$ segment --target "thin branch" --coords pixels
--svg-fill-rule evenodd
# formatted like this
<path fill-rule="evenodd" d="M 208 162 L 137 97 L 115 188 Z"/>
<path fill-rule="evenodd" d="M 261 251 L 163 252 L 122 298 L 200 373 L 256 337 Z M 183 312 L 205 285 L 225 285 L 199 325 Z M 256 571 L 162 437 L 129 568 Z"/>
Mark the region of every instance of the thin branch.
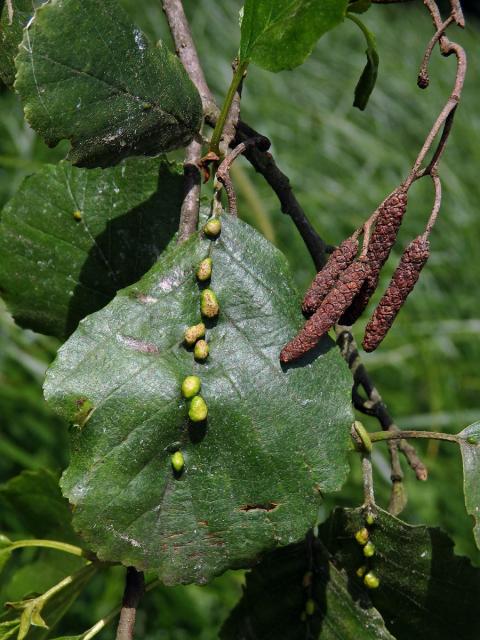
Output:
<path fill-rule="evenodd" d="M 420 88 L 425 90 L 429 85 L 429 80 L 428 67 L 430 60 L 431 54 L 435 45 L 441 38 L 447 28 L 454 20 L 453 16 L 450 16 L 440 27 L 433 36 L 428 44 L 423 57 L 418 76 L 417 83 Z"/>
<path fill-rule="evenodd" d="M 241 96 L 242 92 L 244 76 L 241 81 L 237 89 L 231 105 L 229 113 L 224 126 L 220 144 L 220 152 L 222 156 L 226 156 L 231 145 L 235 137 L 238 124 L 240 117 Z M 232 65 L 234 76 L 238 66 L 238 61 L 236 58 Z"/>
<path fill-rule="evenodd" d="M 184 164 L 184 197 L 181 208 L 179 227 L 178 242 L 184 242 L 196 231 L 198 223 L 200 195 L 201 189 L 201 174 L 198 166 L 202 155 L 202 144 L 194 139 L 187 148 Z"/>
<path fill-rule="evenodd" d="M 452 11 L 452 15 L 457 25 L 464 29 L 465 26 L 465 21 L 463 13 L 460 2 L 460 0 L 450 0 L 451 9 Z"/>
<path fill-rule="evenodd" d="M 420 439 L 432 439 L 452 442 L 459 444 L 461 440 L 457 435 L 440 432 L 417 431 L 413 430 L 397 430 L 399 431 L 378 432 L 370 433 L 369 435 L 372 443 L 377 442 L 409 438 Z"/>
<path fill-rule="evenodd" d="M 430 217 L 427 223 L 425 231 L 423 235 L 424 238 L 427 239 L 436 221 L 441 206 L 442 196 L 442 188 L 440 179 L 437 174 L 432 174 L 431 177 L 434 184 L 435 192 L 434 204 L 432 210 Z"/>
<path fill-rule="evenodd" d="M 370 453 L 362 453 L 362 475 L 363 479 L 364 501 L 363 505 L 368 512 L 375 512 L 375 506 L 372 463 Z"/>
<path fill-rule="evenodd" d="M 117 627 L 116 640 L 132 640 L 134 636 L 134 630 L 137 608 L 145 589 L 144 577 L 143 572 L 139 572 L 132 567 L 128 567 L 126 574 L 126 582 L 119 622 Z"/>

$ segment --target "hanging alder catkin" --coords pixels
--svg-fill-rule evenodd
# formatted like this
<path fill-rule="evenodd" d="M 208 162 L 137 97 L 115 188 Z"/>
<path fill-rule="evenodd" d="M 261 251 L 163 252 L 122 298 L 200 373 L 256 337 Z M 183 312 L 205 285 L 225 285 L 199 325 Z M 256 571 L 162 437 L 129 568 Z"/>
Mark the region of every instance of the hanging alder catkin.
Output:
<path fill-rule="evenodd" d="M 321 338 L 338 320 L 350 304 L 370 272 L 370 266 L 366 260 L 357 260 L 341 273 L 333 289 L 328 293 L 315 313 L 305 324 L 301 332 L 283 348 L 280 355 L 280 361 L 286 363 L 296 360 L 317 345 Z"/>
<path fill-rule="evenodd" d="M 369 242 L 366 256 L 371 268 L 370 274 L 349 308 L 340 320 L 340 324 L 351 325 L 361 316 L 377 286 L 381 269 L 387 260 L 397 237 L 400 226 L 407 207 L 407 193 L 401 185 L 379 208 L 375 227 Z"/>
<path fill-rule="evenodd" d="M 350 237 L 345 240 L 333 251 L 324 267 L 318 272 L 313 281 L 304 298 L 302 308 L 303 312 L 307 315 L 311 315 L 316 311 L 327 294 L 334 286 L 341 272 L 345 270 L 353 261 L 357 255 L 359 243 L 356 237 Z"/>
<path fill-rule="evenodd" d="M 363 343 L 364 350 L 368 352 L 375 350 L 385 337 L 397 314 L 418 280 L 421 271 L 429 256 L 429 242 L 422 236 L 418 236 L 407 247 L 385 293 L 379 303 L 366 327 Z"/>

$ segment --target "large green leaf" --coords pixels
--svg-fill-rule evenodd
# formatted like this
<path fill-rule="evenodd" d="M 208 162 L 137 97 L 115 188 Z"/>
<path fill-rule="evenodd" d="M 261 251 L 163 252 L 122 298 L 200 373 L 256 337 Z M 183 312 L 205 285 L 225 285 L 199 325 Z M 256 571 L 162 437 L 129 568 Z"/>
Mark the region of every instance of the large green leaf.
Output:
<path fill-rule="evenodd" d="M 329 561 L 328 554 L 319 540 L 315 539 L 308 543 L 290 545 L 271 554 L 247 576 L 246 587 L 242 598 L 222 628 L 220 637 L 224 640 L 314 640 L 394 640 L 385 627 L 383 620 L 376 609 L 362 606 L 361 597 L 363 589 L 360 585 L 350 582 L 345 574 Z M 304 615 L 308 598 L 316 604 L 312 615 Z"/>
<path fill-rule="evenodd" d="M 102 307 L 114 297 L 116 291 L 138 280 L 154 263 L 177 229 L 183 190 L 183 181 L 180 166 L 156 159 L 128 159 L 114 168 L 89 170 L 77 168 L 65 162 L 55 166 L 46 166 L 36 174 L 25 179 L 17 193 L 5 207 L 0 217 L 0 288 L 17 322 L 23 326 L 62 338 L 74 330 L 80 319 Z"/>
<path fill-rule="evenodd" d="M 369 591 L 371 602 L 381 614 L 389 630 L 397 640 L 410 640 L 417 637 L 426 640 L 450 640 L 455 637 L 464 640 L 476 640 L 480 635 L 477 608 L 480 596 L 480 570 L 473 567 L 467 558 L 454 555 L 452 541 L 440 529 L 421 526 L 411 526 L 380 510 L 378 517 L 370 531 L 370 539 L 377 549 L 369 564 L 380 580 L 379 588 Z M 321 529 L 320 535 L 332 556 L 332 560 L 336 566 L 345 570 L 352 583 L 361 584 L 361 579 L 356 576 L 356 569 L 365 563 L 365 558 L 360 547 L 354 537 L 354 533 L 365 526 L 362 509 L 354 510 L 336 510 L 333 515 Z M 367 589 L 364 595 L 368 603 Z"/>
<path fill-rule="evenodd" d="M 139 283 L 119 293 L 107 307 L 82 321 L 74 335 L 67 341 L 47 375 L 45 394 L 52 407 L 74 424 L 71 464 L 62 480 L 63 491 L 74 505 L 74 525 L 102 558 L 157 571 L 166 583 L 205 581 L 229 567 L 251 565 L 261 552 L 298 540 L 315 520 L 322 493 L 339 489 L 345 480 L 352 416 L 350 403 L 351 377 L 331 339 L 325 338 L 316 353 L 292 367 L 281 369 L 278 352 L 303 323 L 285 258 L 259 234 L 242 222 L 228 216 L 216 242 L 197 234 L 162 257 Z M 195 266 L 209 253 L 214 262 L 211 286 L 219 298 L 220 316 L 208 324 L 209 360 L 198 364 L 182 343 L 184 328 L 199 321 L 199 287 L 195 278 Z M 202 394 L 209 406 L 208 423 L 189 423 L 186 404 L 179 393 L 183 378 L 192 373 L 202 377 Z M 182 450 L 186 465 L 180 477 L 173 474 L 169 457 L 177 448 Z"/>
<path fill-rule="evenodd" d="M 243 11 L 241 31 L 240 60 L 245 61 L 251 60 L 263 68 L 277 72 L 286 69 L 291 69 L 303 63 L 311 52 L 316 42 L 322 35 L 343 21 L 349 0 L 246 0 Z"/>
<path fill-rule="evenodd" d="M 0 78 L 7 86 L 11 87 L 15 79 L 15 70 L 14 59 L 18 52 L 18 47 L 22 39 L 24 26 L 28 23 L 34 12 L 34 7 L 41 5 L 41 0 L 12 0 L 11 5 L 13 12 L 12 16 L 9 15 L 9 9 L 7 1 L 1 0 L 0 3 Z"/>
<path fill-rule="evenodd" d="M 367 48 L 365 52 L 367 61 L 355 89 L 355 93 L 354 106 L 362 110 L 366 108 L 368 101 L 377 81 L 379 61 L 379 57 L 375 37 L 373 34 L 357 16 L 350 14 L 348 16 L 361 30 L 366 40 Z"/>
<path fill-rule="evenodd" d="M 104 166 L 118 162 L 121 158 L 133 154 L 154 153 L 187 145 L 199 129 L 202 113 L 200 97 L 177 58 L 160 42 L 154 47 L 131 22 L 117 0 L 53 0 L 37 10 L 33 21 L 25 32 L 19 55 L 16 59 L 17 75 L 15 87 L 22 97 L 26 118 L 35 130 L 39 132 L 50 146 L 55 146 L 61 139 L 68 138 L 73 145 L 69 156 L 74 163 L 87 166 Z"/>
<path fill-rule="evenodd" d="M 460 446 L 463 464 L 464 482 L 464 498 L 467 511 L 474 519 L 475 524 L 474 529 L 474 533 L 476 544 L 480 549 L 480 422 L 476 422 L 466 428 L 458 435 L 460 439 Z"/>

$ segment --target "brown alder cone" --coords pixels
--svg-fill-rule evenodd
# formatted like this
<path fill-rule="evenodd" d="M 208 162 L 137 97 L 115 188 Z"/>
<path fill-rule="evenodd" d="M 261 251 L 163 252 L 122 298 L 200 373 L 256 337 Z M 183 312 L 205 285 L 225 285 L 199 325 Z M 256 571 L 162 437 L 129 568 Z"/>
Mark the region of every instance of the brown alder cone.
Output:
<path fill-rule="evenodd" d="M 371 268 L 371 272 L 352 304 L 340 320 L 340 324 L 351 325 L 361 316 L 377 286 L 381 269 L 387 260 L 397 237 L 400 226 L 407 207 L 407 192 L 400 186 L 380 207 L 375 227 L 369 242 L 366 256 Z"/>
<path fill-rule="evenodd" d="M 280 361 L 286 363 L 296 360 L 317 345 L 321 338 L 338 320 L 360 289 L 363 283 L 370 272 L 370 266 L 366 260 L 357 260 L 347 267 L 340 275 L 334 287 L 327 295 L 315 313 L 305 324 L 301 332 L 283 348 L 280 355 Z"/>
<path fill-rule="evenodd" d="M 363 341 L 363 349 L 368 352 L 375 350 L 385 337 L 396 316 L 414 287 L 419 278 L 422 269 L 429 257 L 429 241 L 419 236 L 409 244 L 405 251 L 385 293 L 379 303 L 367 325 Z"/>
<path fill-rule="evenodd" d="M 334 286 L 341 272 L 345 270 L 354 260 L 358 251 L 359 243 L 356 238 L 350 237 L 343 241 L 331 254 L 326 264 L 317 274 L 305 295 L 302 306 L 302 310 L 306 315 L 310 315 L 316 311 L 327 294 Z"/>

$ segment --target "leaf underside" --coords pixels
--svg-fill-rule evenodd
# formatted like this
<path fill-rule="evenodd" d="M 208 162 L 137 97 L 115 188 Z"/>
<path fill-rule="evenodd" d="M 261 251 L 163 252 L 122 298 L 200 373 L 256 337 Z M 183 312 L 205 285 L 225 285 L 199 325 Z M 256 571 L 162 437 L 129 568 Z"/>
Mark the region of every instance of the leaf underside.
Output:
<path fill-rule="evenodd" d="M 480 484 L 479 480 L 480 476 L 480 422 L 476 422 L 465 429 L 459 434 L 461 451 L 463 464 L 464 484 L 464 498 L 467 511 L 474 519 L 474 535 L 477 546 L 480 548 Z"/>
<path fill-rule="evenodd" d="M 315 355 L 283 370 L 278 358 L 280 350 L 302 324 L 298 298 L 284 257 L 258 233 L 241 221 L 225 217 L 220 238 L 212 242 L 199 233 L 164 256 L 139 283 L 119 293 L 107 307 L 82 321 L 47 374 L 44 394 L 53 407 L 72 423 L 72 460 L 62 480 L 63 491 L 74 506 L 74 525 L 101 558 L 156 571 L 166 583 L 204 582 L 228 568 L 251 565 L 262 552 L 300 539 L 315 521 L 322 493 L 340 489 L 348 471 L 347 454 L 352 417 L 350 401 L 351 375 L 332 341 L 325 337 Z M 209 254 L 213 261 L 212 287 L 221 303 L 219 319 L 206 323 L 210 354 L 205 364 L 197 363 L 182 341 L 185 328 L 200 321 L 198 285 L 195 276 L 195 266 Z M 180 392 L 181 381 L 190 373 L 200 376 L 209 412 L 207 423 L 190 423 Z M 172 452 L 181 449 L 186 463 L 182 475 L 173 475 L 170 461 Z"/>
<path fill-rule="evenodd" d="M 183 193 L 182 167 L 159 159 L 132 158 L 111 169 L 81 169 L 64 162 L 54 166 L 47 165 L 36 174 L 26 178 L 15 195 L 0 214 L 0 290 L 16 320 L 22 326 L 62 338 L 70 334 L 82 318 L 104 306 L 114 297 L 116 291 L 138 280 L 155 262 L 176 232 Z"/>
<path fill-rule="evenodd" d="M 69 156 L 73 163 L 84 166 L 106 166 L 115 164 L 128 155 L 153 154 L 187 145 L 199 129 L 202 113 L 200 97 L 177 58 L 160 42 L 154 47 L 131 22 L 117 0 L 54 0 L 36 10 L 35 19 L 25 31 L 19 54 L 16 59 L 17 76 L 15 87 L 23 100 L 26 119 L 51 147 L 63 139 L 70 139 L 72 146 Z"/>

